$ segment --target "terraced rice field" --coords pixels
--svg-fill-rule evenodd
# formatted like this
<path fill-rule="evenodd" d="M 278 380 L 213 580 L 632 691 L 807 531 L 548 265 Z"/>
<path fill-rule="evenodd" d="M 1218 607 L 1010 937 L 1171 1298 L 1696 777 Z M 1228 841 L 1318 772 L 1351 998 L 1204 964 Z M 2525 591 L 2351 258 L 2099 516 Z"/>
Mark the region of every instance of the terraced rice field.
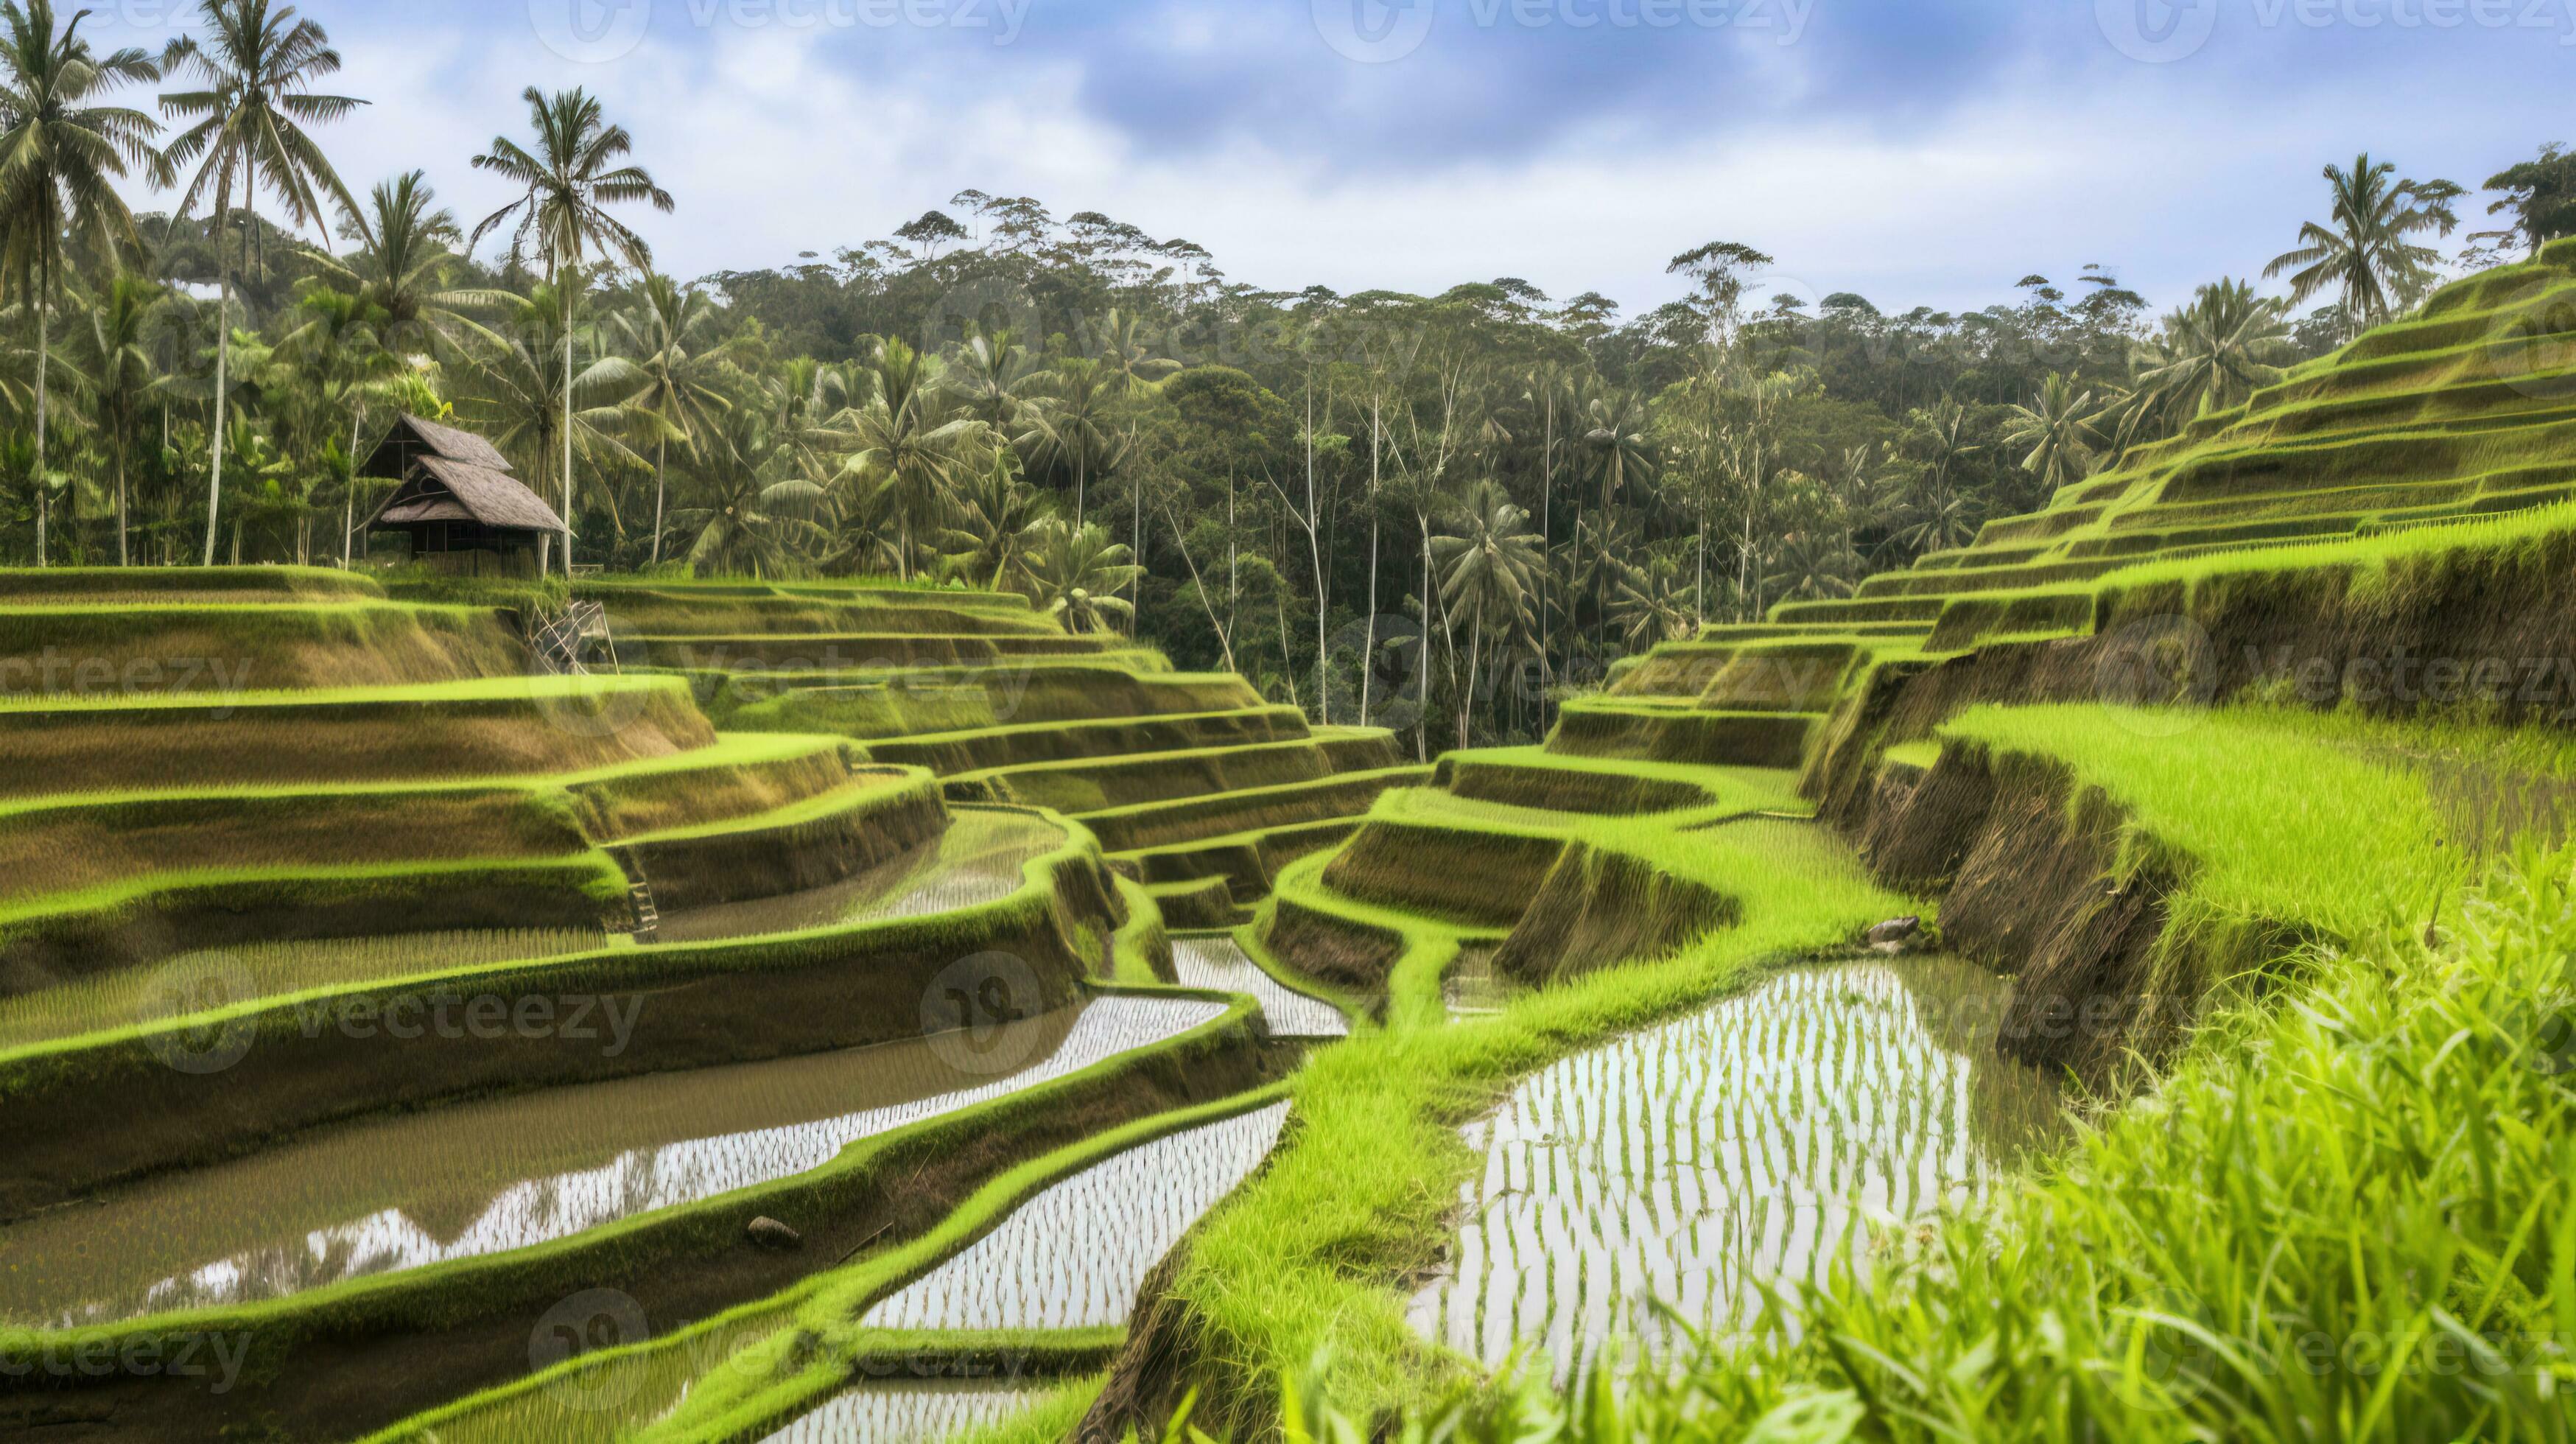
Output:
<path fill-rule="evenodd" d="M 922 1330 L 1066 1329 L 1126 1323 L 1144 1277 L 1194 1223 L 1253 1172 L 1276 1144 L 1289 1109 L 1282 1103 L 1145 1143 L 1052 1187 L 1009 1214 L 996 1228 L 922 1277 L 868 1308 L 861 1322 L 877 1328 Z"/>
<path fill-rule="evenodd" d="M 599 950 L 611 944 L 607 934 L 566 929 L 483 929 L 370 938 L 258 943 L 235 948 L 186 952 L 153 967 L 124 969 L 22 993 L 0 995 L 0 1051 L 322 986 L 362 984 L 501 962 L 537 960 Z"/>
<path fill-rule="evenodd" d="M 288 1296 L 343 1281 L 523 1248 L 661 1209 L 791 1177 L 825 1164 L 851 1143 L 1069 1075 L 1200 1026 L 1224 1012 L 1213 1002 L 1109 996 L 1072 1009 L 987 1030 L 830 1054 L 588 1085 L 355 1124 L 219 1166 L 170 1175 L 0 1230 L 0 1321 L 52 1328 Z"/>
<path fill-rule="evenodd" d="M 959 807 L 941 837 L 909 855 L 829 886 L 771 897 L 671 912 L 661 917 L 659 940 L 676 943 L 790 932 L 873 920 L 934 915 L 992 902 L 1010 895 L 1024 885 L 1026 864 L 1064 844 L 1064 829 L 1031 813 Z"/>
<path fill-rule="evenodd" d="M 1719 1334 L 1750 1319 L 1767 1286 L 1794 1293 L 1874 1244 L 1864 1225 L 1877 1220 L 1905 1224 L 1972 1199 L 2057 1126 L 2055 1089 L 2042 1075 L 1992 1058 L 1991 1034 L 2006 984 L 1954 959 L 1926 958 L 1794 968 L 1704 1012 L 1559 1061 L 1515 1086 L 1501 1109 L 1465 1130 L 1484 1165 L 1463 1191 L 1451 1270 L 1415 1296 L 1411 1317 L 1423 1335 L 1495 1366 L 1527 1343 L 1544 1348 L 1561 1378 L 1621 1339 L 1650 1346 L 1671 1337 L 1663 1307 L 1694 1328 Z"/>
<path fill-rule="evenodd" d="M 1273 1035 L 1285 1038 L 1326 1039 L 1348 1036 L 1349 1023 L 1339 1010 L 1322 1000 L 1286 987 L 1257 965 L 1232 938 L 1188 938 L 1175 940 L 1172 946 L 1177 979 L 1182 986 L 1252 995 L 1261 1005 Z"/>
<path fill-rule="evenodd" d="M 973 1383 L 862 1384 L 766 1438 L 765 1444 L 931 1444 L 999 1424 L 1029 1403 L 1029 1390 Z"/>

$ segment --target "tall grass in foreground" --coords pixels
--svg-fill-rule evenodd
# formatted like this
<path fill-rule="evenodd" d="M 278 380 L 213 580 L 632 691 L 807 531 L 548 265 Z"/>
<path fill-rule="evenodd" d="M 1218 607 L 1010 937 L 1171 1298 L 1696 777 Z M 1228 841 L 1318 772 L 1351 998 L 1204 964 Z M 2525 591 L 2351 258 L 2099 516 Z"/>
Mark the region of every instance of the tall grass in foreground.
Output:
<path fill-rule="evenodd" d="M 1950 1222 L 1874 1278 L 1838 1272 L 1827 1295 L 1807 1301 L 1802 1343 L 1778 1334 L 1718 1344 L 1676 1376 L 1592 1377 L 1561 1393 L 1534 1383 L 1487 1392 L 1420 1419 L 1407 1434 L 1473 1440 L 1759 1439 L 1764 1440 L 2565 1440 L 2576 1436 L 2576 1019 L 2576 853 L 2525 850 L 2466 906 L 2459 936 L 2438 955 L 2395 930 L 2310 959 L 2300 982 L 2270 1002 L 2215 1017 L 2160 1090 L 2110 1115 L 2055 1168 Z M 1291 1384 L 1283 1419 L 1288 1440 L 1356 1437 L 1318 1383 Z"/>

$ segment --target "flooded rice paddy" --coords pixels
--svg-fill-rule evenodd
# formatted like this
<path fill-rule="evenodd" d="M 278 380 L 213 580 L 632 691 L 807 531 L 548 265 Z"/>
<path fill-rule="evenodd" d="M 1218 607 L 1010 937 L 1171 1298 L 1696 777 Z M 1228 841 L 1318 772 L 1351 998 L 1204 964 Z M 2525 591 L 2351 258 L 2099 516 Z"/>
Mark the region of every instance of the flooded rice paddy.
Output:
<path fill-rule="evenodd" d="M 850 1143 L 1061 1077 L 1221 1017 L 1221 1005 L 1189 1000 L 1111 997 L 1014 1024 L 962 1051 L 949 1035 L 836 1053 L 591 1084 L 360 1122 L 214 1167 L 171 1175 L 0 1228 L 0 1322 L 53 1328 L 285 1296 L 326 1285 L 562 1239 L 624 1218 L 794 1176 L 825 1164 Z"/>
<path fill-rule="evenodd" d="M 1025 813 L 957 807 L 942 836 L 901 858 L 829 886 L 773 897 L 664 913 L 659 921 L 658 942 L 680 943 L 805 930 L 874 920 L 924 916 L 999 901 L 1021 888 L 1027 863 L 1065 844 L 1061 828 Z"/>
<path fill-rule="evenodd" d="M 1260 1003 L 1272 1035 L 1284 1038 L 1339 1038 L 1348 1036 L 1349 1024 L 1339 1008 L 1287 987 L 1257 965 L 1232 938 L 1174 939 L 1172 949 L 1176 976 L 1181 986 L 1248 994 Z"/>
<path fill-rule="evenodd" d="M 965 1432 L 995 1426 L 1032 1401 L 1033 1392 L 981 1382 L 868 1383 L 851 1389 L 767 1438 L 763 1444 L 936 1444 Z"/>
<path fill-rule="evenodd" d="M 1700 1013 L 1563 1060 L 1517 1085 L 1499 1111 L 1465 1130 L 1484 1164 L 1460 1194 L 1464 1220 L 1446 1273 L 1414 1298 L 1413 1323 L 1425 1336 L 1492 1365 L 1527 1341 L 1546 1348 L 1561 1379 L 1616 1338 L 1652 1347 L 1668 1335 L 1655 1304 L 1712 1333 L 1751 1318 L 1766 1282 L 1794 1294 L 1867 1239 L 1847 1231 L 1872 1216 L 1909 1220 L 1967 1201 L 2063 1124 L 2054 1088 L 2045 1076 L 1995 1057 L 1989 1044 L 2009 983 L 1951 958 L 1799 967 Z"/>
<path fill-rule="evenodd" d="M 1449 1018 L 1455 1023 L 1498 1015 L 1508 1003 L 1508 988 L 1494 970 L 1493 963 L 1499 944 L 1476 942 L 1463 944 L 1442 976 L 1443 999 Z"/>
<path fill-rule="evenodd" d="M 878 1328 L 926 1330 L 1062 1329 L 1125 1324 L 1145 1277 L 1188 1229 L 1254 1171 L 1276 1143 L 1289 1106 L 1281 1103 L 1139 1145 L 1052 1186 L 1013 1211 L 992 1231 L 867 1310 L 861 1322 Z"/>

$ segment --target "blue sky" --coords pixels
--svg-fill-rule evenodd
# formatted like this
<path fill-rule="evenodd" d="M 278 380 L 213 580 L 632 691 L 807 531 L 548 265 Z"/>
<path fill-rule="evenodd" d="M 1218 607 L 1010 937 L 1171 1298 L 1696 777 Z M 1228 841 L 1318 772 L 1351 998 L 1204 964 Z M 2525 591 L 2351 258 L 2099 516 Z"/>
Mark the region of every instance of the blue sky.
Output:
<path fill-rule="evenodd" d="M 2576 59 L 2576 0 L 2092 0 L 2026 5 L 1825 0 L 427 0 L 303 0 L 347 55 L 346 88 L 376 103 L 325 137 L 352 185 L 420 165 L 461 212 L 503 200 L 465 163 L 495 132 L 521 130 L 520 88 L 584 83 L 601 92 L 681 209 L 645 223 L 664 267 L 682 275 L 772 265 L 873 237 L 966 187 L 1034 195 L 1062 214 L 1089 208 L 1209 247 L 1231 277 L 1268 286 L 1419 289 L 1517 274 L 1560 297 L 1595 288 L 1638 310 L 1672 295 L 1664 261 L 1707 239 L 1740 239 L 1779 257 L 1773 291 L 1858 291 L 1885 306 L 1984 304 L 2031 270 L 2063 278 L 2100 261 L 2162 305 L 2218 274 L 2252 275 L 2320 207 L 2319 167 L 2363 149 L 2469 184 L 2576 128 L 2564 119 Z M 104 35 L 153 43 L 190 8 L 180 0 L 96 0 Z"/>

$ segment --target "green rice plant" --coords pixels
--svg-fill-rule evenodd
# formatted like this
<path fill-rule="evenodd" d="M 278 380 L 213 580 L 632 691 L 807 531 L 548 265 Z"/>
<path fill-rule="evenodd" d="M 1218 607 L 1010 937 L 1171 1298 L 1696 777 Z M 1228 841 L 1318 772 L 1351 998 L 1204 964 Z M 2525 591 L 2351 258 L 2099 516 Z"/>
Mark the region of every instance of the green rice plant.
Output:
<path fill-rule="evenodd" d="M 1400 766 L 1373 771 L 1339 774 L 1314 781 L 1083 813 L 1077 818 L 1111 851 L 1121 853 L 1167 848 L 1242 832 L 1265 831 L 1303 822 L 1315 822 L 1355 815 L 1383 791 L 1428 779 L 1428 767 Z"/>
<path fill-rule="evenodd" d="M 1123 755 L 1026 764 L 955 776 L 946 783 L 950 797 L 1012 801 L 1076 815 L 1223 793 L 1317 782 L 1342 773 L 1380 771 L 1400 764 L 1392 733 L 1384 729 L 1318 729 L 1290 740 L 1161 752 L 1133 751 Z"/>

